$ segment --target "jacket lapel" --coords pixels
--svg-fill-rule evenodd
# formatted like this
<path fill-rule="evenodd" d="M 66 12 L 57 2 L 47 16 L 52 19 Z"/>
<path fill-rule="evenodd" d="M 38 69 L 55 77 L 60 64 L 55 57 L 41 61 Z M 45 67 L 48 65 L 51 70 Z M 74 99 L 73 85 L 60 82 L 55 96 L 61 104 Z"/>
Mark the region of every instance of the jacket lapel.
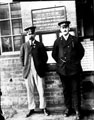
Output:
<path fill-rule="evenodd" d="M 71 35 L 70 34 L 67 41 L 67 45 L 69 45 L 73 40 L 73 39 Z"/>
<path fill-rule="evenodd" d="M 66 42 L 63 36 L 61 36 L 62 46 L 63 47 L 65 47 L 72 43 L 73 39 L 71 35 L 70 34 L 68 38 Z"/>
<path fill-rule="evenodd" d="M 31 52 L 29 40 L 27 43 L 26 41 L 26 50 L 28 56 L 28 52 L 29 54 Z"/>

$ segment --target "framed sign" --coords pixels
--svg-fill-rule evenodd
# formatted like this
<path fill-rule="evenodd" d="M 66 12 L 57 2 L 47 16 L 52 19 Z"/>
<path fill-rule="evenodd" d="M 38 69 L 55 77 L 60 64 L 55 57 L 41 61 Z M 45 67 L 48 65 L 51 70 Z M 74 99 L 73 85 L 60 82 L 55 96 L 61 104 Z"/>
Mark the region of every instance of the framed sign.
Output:
<path fill-rule="evenodd" d="M 87 39 L 83 41 L 82 44 L 85 50 L 85 54 L 81 62 L 83 70 L 86 71 L 94 71 L 94 41 L 90 41 L 90 39 Z"/>
<path fill-rule="evenodd" d="M 59 22 L 63 20 L 66 20 L 66 10 L 65 6 L 59 6 L 57 7 L 51 7 L 49 8 L 35 9 L 31 11 L 32 16 L 31 14 L 32 18 L 32 24 L 36 26 L 36 32 L 44 32 L 47 31 L 45 32 L 49 31 L 47 32 L 59 30 L 58 23 Z"/>

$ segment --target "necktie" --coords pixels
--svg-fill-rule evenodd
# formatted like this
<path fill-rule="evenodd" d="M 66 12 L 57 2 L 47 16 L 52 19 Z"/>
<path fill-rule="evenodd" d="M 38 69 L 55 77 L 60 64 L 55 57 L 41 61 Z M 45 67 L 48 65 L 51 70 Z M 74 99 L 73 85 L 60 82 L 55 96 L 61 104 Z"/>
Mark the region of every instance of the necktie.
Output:
<path fill-rule="evenodd" d="M 29 53 L 30 54 L 32 55 L 32 46 L 30 44 Z"/>
<path fill-rule="evenodd" d="M 33 42 L 30 46 L 30 53 L 32 56 L 32 51 L 35 47 L 35 44 Z"/>

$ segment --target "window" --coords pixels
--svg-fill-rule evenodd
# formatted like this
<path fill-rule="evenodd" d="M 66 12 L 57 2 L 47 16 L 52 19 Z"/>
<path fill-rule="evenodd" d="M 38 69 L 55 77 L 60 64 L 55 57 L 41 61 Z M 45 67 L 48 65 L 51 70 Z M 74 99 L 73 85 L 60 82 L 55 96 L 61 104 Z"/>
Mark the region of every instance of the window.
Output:
<path fill-rule="evenodd" d="M 7 52 L 12 51 L 12 48 L 11 37 L 3 37 L 2 39 L 1 37 L 2 47 L 2 52 Z"/>
<path fill-rule="evenodd" d="M 56 33 L 51 33 L 49 34 L 43 34 L 42 37 L 42 42 L 43 42 L 45 46 L 52 47 L 56 38 Z"/>
<path fill-rule="evenodd" d="M 6 4 L 2 5 L 1 3 L 0 8 L 0 19 L 8 19 L 9 17 L 9 12 L 8 5 Z"/>
<path fill-rule="evenodd" d="M 0 4 L 0 48 L 1 54 L 6 53 L 12 52 L 16 52 L 20 50 L 20 47 L 22 43 L 22 34 L 21 36 L 22 32 L 22 25 L 21 10 L 20 3 L 7 3 L 3 4 Z"/>
<path fill-rule="evenodd" d="M 5 35 L 11 35 L 10 22 L 11 21 L 7 20 L 5 21 L 0 21 L 1 34 L 1 36 L 5 36 L 3 35 L 7 36 Z"/>
<path fill-rule="evenodd" d="M 42 41 L 45 47 L 49 49 L 47 51 L 48 59 L 47 63 L 55 63 L 54 58 L 53 60 L 51 53 L 52 55 L 52 49 L 55 39 L 56 41 L 57 36 L 55 32 L 52 33 L 42 34 Z"/>
<path fill-rule="evenodd" d="M 53 45 L 59 34 L 59 31 L 56 31 L 52 32 L 44 32 L 46 33 L 42 32 L 37 33 L 36 40 L 37 40 L 43 43 L 46 49 L 48 57 L 48 61 L 47 62 L 48 64 L 52 64 L 56 63 L 54 59 L 52 57 L 52 53 Z"/>

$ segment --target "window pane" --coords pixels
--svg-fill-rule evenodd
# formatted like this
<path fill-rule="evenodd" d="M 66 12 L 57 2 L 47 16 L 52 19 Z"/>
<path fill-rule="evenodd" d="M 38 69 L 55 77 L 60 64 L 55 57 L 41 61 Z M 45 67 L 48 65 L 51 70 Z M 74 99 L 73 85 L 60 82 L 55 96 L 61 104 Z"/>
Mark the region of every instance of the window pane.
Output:
<path fill-rule="evenodd" d="M 36 35 L 35 38 L 37 41 L 41 41 L 39 39 L 39 35 Z"/>
<path fill-rule="evenodd" d="M 56 34 L 54 33 L 50 34 L 43 34 L 42 37 L 43 42 L 45 46 L 53 46 L 54 42 L 56 39 Z"/>
<path fill-rule="evenodd" d="M 8 4 L 4 4 L 3 6 L 1 3 L 0 8 L 0 19 L 5 19 L 9 18 L 9 11 Z"/>
<path fill-rule="evenodd" d="M 15 36 L 14 39 L 14 51 L 19 51 L 22 43 L 22 37 L 20 36 Z"/>
<path fill-rule="evenodd" d="M 52 51 L 47 51 L 48 59 L 47 63 L 56 63 L 54 59 L 52 57 Z"/>
<path fill-rule="evenodd" d="M 7 52 L 12 51 L 12 46 L 11 37 L 3 37 L 2 39 L 1 37 L 2 43 L 2 52 Z"/>
<path fill-rule="evenodd" d="M 13 32 L 14 36 L 16 34 L 21 34 L 22 32 L 22 20 L 14 20 L 12 22 Z"/>
<path fill-rule="evenodd" d="M 11 34 L 10 27 L 10 22 L 8 21 L 1 21 L 0 24 L 1 31 L 1 35 L 10 35 Z"/>
<path fill-rule="evenodd" d="M 20 3 L 11 3 L 11 16 L 12 18 L 21 17 L 21 10 Z"/>

